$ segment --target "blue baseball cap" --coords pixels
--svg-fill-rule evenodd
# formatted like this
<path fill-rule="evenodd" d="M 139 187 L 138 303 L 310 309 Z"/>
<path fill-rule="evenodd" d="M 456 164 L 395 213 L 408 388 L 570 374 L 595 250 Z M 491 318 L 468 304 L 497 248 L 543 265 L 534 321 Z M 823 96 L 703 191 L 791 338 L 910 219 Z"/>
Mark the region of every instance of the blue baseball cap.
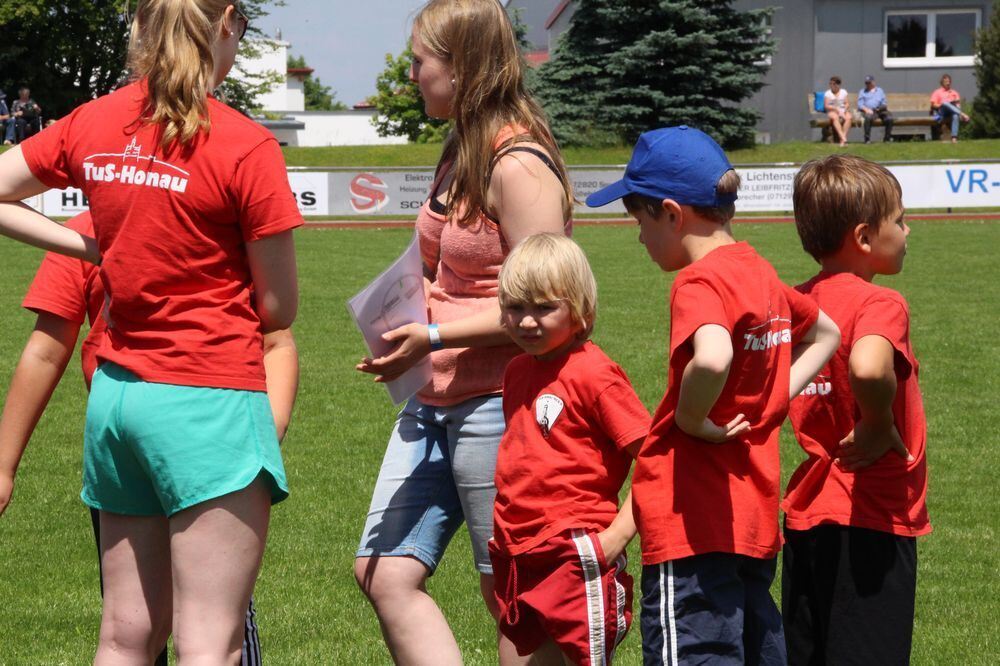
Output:
<path fill-rule="evenodd" d="M 709 136 L 702 131 L 682 125 L 649 131 L 640 136 L 622 179 L 588 196 L 585 203 L 590 207 L 600 207 L 633 193 L 648 196 L 659 200 L 671 199 L 680 204 L 707 207 L 716 207 L 731 203 L 737 199 L 736 193 L 719 196 L 716 192 L 718 182 L 725 173 L 733 168 L 721 147 Z"/>

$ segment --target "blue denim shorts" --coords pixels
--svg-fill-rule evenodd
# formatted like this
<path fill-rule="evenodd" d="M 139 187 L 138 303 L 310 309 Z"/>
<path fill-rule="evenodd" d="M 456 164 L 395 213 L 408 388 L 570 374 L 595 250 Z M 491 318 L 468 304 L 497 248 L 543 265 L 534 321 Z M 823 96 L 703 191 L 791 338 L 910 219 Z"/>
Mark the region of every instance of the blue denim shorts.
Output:
<path fill-rule="evenodd" d="M 407 403 L 397 418 L 374 490 L 357 557 L 388 556 L 411 556 L 425 564 L 433 573 L 452 537 L 464 521 L 468 525 L 477 571 L 486 574 L 493 573 L 487 546 L 493 530 L 494 478 L 497 453 L 504 426 L 501 395 L 490 395 L 471 399 L 453 406 L 439 407 L 427 405 L 414 398 Z"/>

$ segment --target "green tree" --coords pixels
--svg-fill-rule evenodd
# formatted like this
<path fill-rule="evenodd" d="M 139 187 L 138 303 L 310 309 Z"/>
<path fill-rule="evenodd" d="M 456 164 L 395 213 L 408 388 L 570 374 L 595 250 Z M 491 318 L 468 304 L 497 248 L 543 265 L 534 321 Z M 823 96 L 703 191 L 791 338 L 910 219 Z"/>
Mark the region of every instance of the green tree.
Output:
<path fill-rule="evenodd" d="M 27 85 L 47 117 L 60 117 L 79 105 L 112 90 L 124 76 L 129 25 L 122 0 L 19 0 L 0 4 L 0 89 L 14 96 L 18 87 Z M 229 104 L 246 111 L 255 95 L 273 85 L 274 76 L 247 76 L 243 82 L 230 78 L 219 90 Z M 243 0 L 242 6 L 251 20 L 248 36 L 263 36 L 254 26 L 254 20 L 266 15 L 265 6 L 284 4 L 279 0 Z M 245 39 L 241 46 L 241 53 L 253 52 L 253 42 Z M 129 0 L 129 17 L 134 12 L 136 0 Z"/>
<path fill-rule="evenodd" d="M 991 19 L 989 25 L 981 30 L 977 36 L 976 43 L 977 56 L 974 70 L 977 82 L 978 90 L 972 109 L 971 135 L 981 138 L 1000 138 L 1000 0 L 994 0 Z"/>
<path fill-rule="evenodd" d="M 528 27 L 524 22 L 521 15 L 522 13 L 522 8 L 509 8 L 507 12 L 513 28 L 518 45 L 522 53 L 528 52 L 532 46 L 527 37 Z"/>
<path fill-rule="evenodd" d="M 386 53 L 386 67 L 376 79 L 376 94 L 368 99 L 378 111 L 372 122 L 380 136 L 404 136 L 413 142 L 425 143 L 443 140 L 449 128 L 447 121 L 429 118 L 424 111 L 424 104 L 417 85 L 409 79 L 409 75 L 412 53 L 409 47 L 397 57 Z"/>
<path fill-rule="evenodd" d="M 767 58 L 775 50 L 766 25 L 771 9 L 739 11 L 732 7 L 732 0 L 578 0 L 568 31 L 562 35 L 551 58 L 537 73 L 536 91 L 552 121 L 557 138 L 563 143 L 632 143 L 640 133 L 661 126 L 685 124 L 702 129 L 728 148 L 752 144 L 759 113 L 741 104 L 763 86 Z"/>
<path fill-rule="evenodd" d="M 305 109 L 311 111 L 338 111 L 348 109 L 345 104 L 337 100 L 330 87 L 323 85 L 318 77 L 314 78 L 310 75 L 304 78 Z M 304 56 L 288 56 L 288 68 L 308 68 Z"/>

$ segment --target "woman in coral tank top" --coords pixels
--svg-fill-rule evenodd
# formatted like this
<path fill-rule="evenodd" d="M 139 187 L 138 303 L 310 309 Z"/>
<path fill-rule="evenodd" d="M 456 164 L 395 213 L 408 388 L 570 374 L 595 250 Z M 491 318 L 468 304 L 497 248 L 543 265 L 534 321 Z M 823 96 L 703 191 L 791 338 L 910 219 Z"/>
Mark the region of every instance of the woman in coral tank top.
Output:
<path fill-rule="evenodd" d="M 357 367 L 383 381 L 394 379 L 430 353 L 433 366 L 433 380 L 404 407 L 395 424 L 374 493 L 355 564 L 356 579 L 376 610 L 390 652 L 397 664 L 461 664 L 461 653 L 444 617 L 424 586 L 463 520 L 468 525 L 483 596 L 494 615 L 493 578 L 486 544 L 492 533 L 493 479 L 497 449 L 504 427 L 500 393 L 505 365 L 518 351 L 501 327 L 497 292 L 499 268 L 510 249 L 527 236 L 543 232 L 569 232 L 573 198 L 566 170 L 540 107 L 524 89 L 522 61 L 510 21 L 498 0 L 431 0 L 416 17 L 413 30 L 411 79 L 418 84 L 429 116 L 453 121 L 429 198 L 420 211 L 416 224 L 428 282 L 429 326 L 409 324 L 387 334 L 398 346 L 386 357 L 364 360 Z M 501 644 L 501 661 L 508 664 L 516 657 L 511 646 Z"/>

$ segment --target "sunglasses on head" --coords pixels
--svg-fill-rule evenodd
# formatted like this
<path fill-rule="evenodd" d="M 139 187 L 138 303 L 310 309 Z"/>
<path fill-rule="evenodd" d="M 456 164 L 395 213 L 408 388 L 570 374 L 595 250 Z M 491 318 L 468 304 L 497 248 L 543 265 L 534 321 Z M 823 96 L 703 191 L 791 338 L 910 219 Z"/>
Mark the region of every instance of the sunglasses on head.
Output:
<path fill-rule="evenodd" d="M 239 4 L 233 4 L 234 11 L 239 19 L 243 21 L 243 26 L 239 36 L 239 40 L 242 40 L 245 36 L 249 26 L 250 20 L 249 16 L 244 12 Z M 123 18 L 127 25 L 131 25 L 132 19 L 132 15 L 130 9 L 130 4 L 128 0 L 126 0 L 124 4 Z"/>

